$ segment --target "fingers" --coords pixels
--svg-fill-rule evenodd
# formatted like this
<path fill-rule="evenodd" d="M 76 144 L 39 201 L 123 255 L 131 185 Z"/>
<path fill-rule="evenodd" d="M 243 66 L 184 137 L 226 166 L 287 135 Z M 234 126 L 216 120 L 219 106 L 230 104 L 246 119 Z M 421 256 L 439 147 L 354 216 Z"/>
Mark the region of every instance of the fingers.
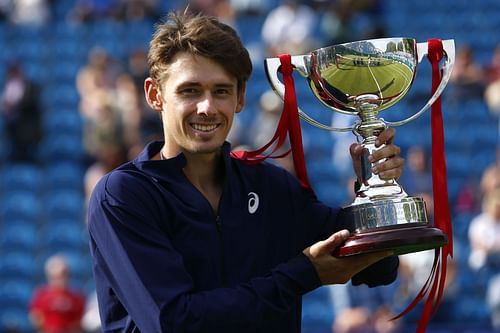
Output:
<path fill-rule="evenodd" d="M 375 163 L 385 158 L 390 158 L 401 155 L 400 154 L 400 147 L 393 144 L 388 144 L 390 145 L 386 145 L 381 148 L 374 150 L 369 158 L 370 162 Z"/>
<path fill-rule="evenodd" d="M 395 128 L 388 128 L 381 132 L 378 137 L 375 144 L 378 147 L 385 145 L 378 150 L 373 151 L 369 159 L 373 165 L 372 172 L 384 180 L 397 179 L 403 174 L 404 160 L 400 155 L 400 148 L 392 143 L 395 135 Z"/>
<path fill-rule="evenodd" d="M 388 159 L 382 163 L 375 165 L 372 169 L 373 173 L 378 175 L 382 179 L 386 180 L 395 179 L 399 179 L 403 172 L 404 164 L 404 159 L 398 156 L 395 156 L 389 159 Z"/>
<path fill-rule="evenodd" d="M 383 144 L 384 144 L 388 145 L 392 143 L 396 132 L 397 131 L 393 128 L 387 128 L 379 134 L 375 143 L 376 148 L 377 147 L 379 147 Z"/>
<path fill-rule="evenodd" d="M 393 128 L 387 128 L 378 135 L 375 145 L 378 149 L 373 150 L 368 158 L 369 162 L 372 163 L 372 172 L 384 180 L 399 179 L 403 172 L 404 164 L 404 159 L 400 155 L 401 151 L 400 148 L 392 143 L 395 136 L 396 130 Z M 350 153 L 352 157 L 354 169 L 359 180 L 360 179 L 361 157 L 365 153 L 362 145 L 354 143 L 350 147 Z"/>
<path fill-rule="evenodd" d="M 373 173 L 378 175 L 382 179 L 398 179 L 403 172 L 404 164 L 404 159 L 400 155 L 400 148 L 392 144 L 391 145 L 387 145 L 373 152 L 370 157 L 370 161 L 375 164 L 372 169 Z M 380 161 L 380 163 L 376 163 Z"/>
<path fill-rule="evenodd" d="M 316 258 L 323 255 L 330 254 L 334 249 L 342 244 L 350 235 L 349 231 L 344 229 L 333 234 L 326 240 L 320 241 L 312 245 L 309 250 L 309 254 L 313 257 Z"/>

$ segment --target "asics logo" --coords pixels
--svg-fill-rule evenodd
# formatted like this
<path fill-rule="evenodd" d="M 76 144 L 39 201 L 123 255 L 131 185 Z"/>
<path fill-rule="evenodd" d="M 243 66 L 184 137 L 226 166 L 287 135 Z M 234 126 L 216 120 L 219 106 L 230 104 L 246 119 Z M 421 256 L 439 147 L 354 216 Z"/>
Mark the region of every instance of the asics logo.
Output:
<path fill-rule="evenodd" d="M 252 192 L 249 192 L 248 195 L 249 198 L 248 203 L 248 210 L 250 214 L 254 214 L 257 210 L 259 206 L 259 197 L 256 193 Z"/>

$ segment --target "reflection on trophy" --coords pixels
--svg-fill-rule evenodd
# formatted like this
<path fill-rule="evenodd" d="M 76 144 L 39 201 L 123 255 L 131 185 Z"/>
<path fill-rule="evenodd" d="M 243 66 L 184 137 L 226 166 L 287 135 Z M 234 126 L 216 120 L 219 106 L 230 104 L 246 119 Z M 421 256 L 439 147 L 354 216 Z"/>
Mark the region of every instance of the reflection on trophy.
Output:
<path fill-rule="evenodd" d="M 351 236 L 339 250 L 338 255 L 343 256 L 387 249 L 394 250 L 396 255 L 441 247 L 448 242 L 447 237 L 441 230 L 430 224 L 427 217 L 425 203 L 422 198 L 408 196 L 396 180 L 383 180 L 371 173 L 372 165 L 368 160 L 368 156 L 377 149 L 374 144 L 378 134 L 389 126 L 399 126 L 414 120 L 430 107 L 440 96 L 449 79 L 454 62 L 454 40 L 442 40 L 444 57 L 440 65 L 442 79 L 434 94 L 420 110 L 407 119 L 395 122 L 390 122 L 378 117 L 379 112 L 387 109 L 402 99 L 409 90 L 414 79 L 417 65 L 427 54 L 428 43 L 418 43 L 412 38 L 386 38 L 354 42 L 326 47 L 313 51 L 308 55 L 292 56 L 292 64 L 297 72 L 306 79 L 312 92 L 329 110 L 359 117 L 358 121 L 350 128 L 335 128 L 321 123 L 309 116 L 305 111 L 299 110 L 300 117 L 317 128 L 333 131 L 352 131 L 358 138 L 364 149 L 362 160 L 361 181 L 356 191 L 356 198 L 352 204 L 342 209 L 342 218 L 351 232 Z M 277 76 L 281 61 L 277 58 L 269 58 L 264 61 L 269 81 L 277 94 L 284 98 L 284 86 Z"/>

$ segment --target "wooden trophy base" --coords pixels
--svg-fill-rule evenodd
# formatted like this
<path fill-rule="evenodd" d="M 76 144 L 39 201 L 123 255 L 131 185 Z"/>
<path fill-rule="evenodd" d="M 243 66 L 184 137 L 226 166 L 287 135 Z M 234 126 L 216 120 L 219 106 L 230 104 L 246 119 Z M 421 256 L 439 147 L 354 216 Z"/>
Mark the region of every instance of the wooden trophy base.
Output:
<path fill-rule="evenodd" d="M 446 235 L 440 229 L 426 225 L 414 226 L 405 225 L 401 226 L 396 226 L 389 228 L 378 228 L 381 230 L 365 231 L 351 234 L 343 246 L 339 247 L 333 254 L 340 257 L 385 250 L 392 250 L 397 255 L 427 250 L 437 248 L 447 244 L 448 240 Z"/>

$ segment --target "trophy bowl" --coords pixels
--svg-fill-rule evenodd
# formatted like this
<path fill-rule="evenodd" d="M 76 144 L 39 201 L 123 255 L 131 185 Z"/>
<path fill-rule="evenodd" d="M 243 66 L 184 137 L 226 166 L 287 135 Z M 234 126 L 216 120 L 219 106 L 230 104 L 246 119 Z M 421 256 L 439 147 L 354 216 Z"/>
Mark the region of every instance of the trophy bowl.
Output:
<path fill-rule="evenodd" d="M 435 228 L 428 220 L 425 203 L 422 198 L 408 196 L 395 179 L 383 180 L 371 172 L 373 164 L 368 161 L 368 156 L 378 149 L 375 145 L 376 137 L 388 126 L 400 126 L 414 120 L 429 108 L 441 94 L 449 79 L 454 62 L 454 40 L 443 40 L 443 61 L 439 64 L 442 75 L 441 81 L 434 93 L 423 107 L 407 119 L 395 122 L 390 122 L 378 117 L 380 111 L 386 111 L 403 98 L 409 90 L 415 78 L 417 66 L 427 54 L 428 43 L 417 43 L 413 38 L 382 38 L 335 45 L 315 50 L 306 55 L 292 56 L 291 60 L 295 71 L 305 78 L 312 93 L 328 110 L 358 117 L 358 121 L 352 127 L 344 128 L 334 128 L 311 118 L 304 110 L 299 110 L 300 117 L 312 125 L 321 129 L 332 131 L 352 131 L 361 143 L 364 151 L 361 161 L 361 172 L 354 202 L 341 210 L 339 219 L 351 233 L 345 244 L 337 249 L 336 255 L 345 256 L 383 250 L 392 250 L 396 255 L 436 248 L 447 244 L 447 237 L 439 228 Z M 284 86 L 278 75 L 280 64 L 279 58 L 267 58 L 265 62 L 266 73 L 273 90 L 284 99 Z"/>

